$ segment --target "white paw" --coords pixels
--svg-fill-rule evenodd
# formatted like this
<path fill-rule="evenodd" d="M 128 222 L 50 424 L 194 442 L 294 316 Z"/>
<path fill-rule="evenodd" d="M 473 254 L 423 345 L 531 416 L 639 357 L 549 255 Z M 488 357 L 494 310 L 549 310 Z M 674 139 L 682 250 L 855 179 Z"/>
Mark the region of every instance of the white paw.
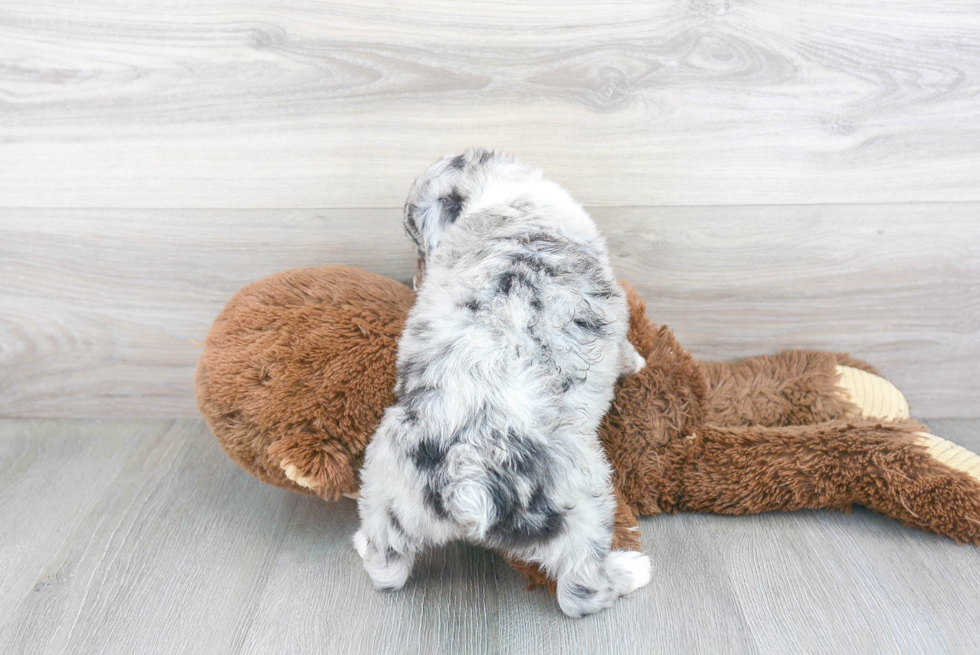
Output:
<path fill-rule="evenodd" d="M 362 530 L 358 530 L 353 537 L 353 544 L 356 551 L 362 559 L 366 559 L 367 547 L 367 541 Z"/>
<path fill-rule="evenodd" d="M 364 567 L 376 589 L 387 591 L 401 589 L 405 584 L 411 572 L 412 562 L 403 557 L 381 557 L 374 549 L 369 547 L 367 539 L 362 530 L 358 530 L 353 537 L 353 544 L 356 551 L 363 560 Z"/>
<path fill-rule="evenodd" d="M 650 558 L 639 551 L 613 551 L 608 555 L 607 562 L 608 570 L 617 587 L 618 593 L 622 595 L 643 587 L 649 583 L 652 575 Z"/>
<path fill-rule="evenodd" d="M 403 559 L 399 558 L 383 563 L 385 564 L 373 569 L 366 567 L 369 575 L 375 588 L 382 591 L 393 591 L 398 590 L 404 587 L 411 572 L 411 566 Z"/>
<path fill-rule="evenodd" d="M 630 374 L 635 374 L 640 372 L 646 365 L 646 361 L 639 353 L 634 350 L 632 356 L 632 360 L 633 368 Z"/>
<path fill-rule="evenodd" d="M 313 489 L 315 488 L 315 483 L 314 478 L 303 476 L 295 465 L 283 463 L 280 464 L 286 477 L 302 487 Z"/>

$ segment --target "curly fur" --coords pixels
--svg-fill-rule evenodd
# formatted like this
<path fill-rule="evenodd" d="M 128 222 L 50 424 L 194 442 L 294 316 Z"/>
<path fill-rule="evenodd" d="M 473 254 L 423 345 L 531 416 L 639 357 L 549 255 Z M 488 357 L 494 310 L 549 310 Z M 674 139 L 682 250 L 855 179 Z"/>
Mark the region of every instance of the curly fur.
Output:
<path fill-rule="evenodd" d="M 616 284 L 602 237 L 588 215 L 563 189 L 507 156 L 482 150 L 438 161 L 414 185 L 406 207 L 405 228 L 418 247 L 426 271 L 398 350 L 397 403 L 387 411 L 366 452 L 359 508 L 363 524 L 354 542 L 376 587 L 397 588 L 405 582 L 416 554 L 425 547 L 459 538 L 497 549 L 510 556 L 537 563 L 557 580 L 558 599 L 563 612 L 575 617 L 598 611 L 649 580 L 649 559 L 633 551 L 611 551 L 616 502 L 609 468 L 596 433 L 610 402 L 617 377 L 641 370 L 643 361 L 626 338 L 629 316 L 624 291 Z"/>

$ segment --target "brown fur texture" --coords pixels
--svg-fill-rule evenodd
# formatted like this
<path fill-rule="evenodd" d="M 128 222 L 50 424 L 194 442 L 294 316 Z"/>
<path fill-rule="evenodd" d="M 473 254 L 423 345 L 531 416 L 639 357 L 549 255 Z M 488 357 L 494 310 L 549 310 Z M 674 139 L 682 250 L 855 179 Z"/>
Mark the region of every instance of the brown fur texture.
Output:
<path fill-rule="evenodd" d="M 611 463 L 620 504 L 616 519 L 615 547 L 640 549 L 636 516 L 681 511 L 743 514 L 814 507 L 846 511 L 858 503 L 909 525 L 980 545 L 980 482 L 929 457 L 914 435 L 925 428 L 914 421 L 890 423 L 862 420 L 859 411 L 836 388 L 838 363 L 875 372 L 871 366 L 842 354 L 800 351 L 751 358 L 734 364 L 697 362 L 677 341 L 668 328 L 649 321 L 642 299 L 624 282 L 631 308 L 630 339 L 647 362 L 645 370 L 620 382 L 599 434 Z M 394 395 L 396 343 L 415 295 L 409 288 L 380 276 L 344 266 L 289 271 L 268 277 L 239 291 L 214 323 L 198 367 L 196 388 L 200 409 L 224 449 L 244 469 L 260 479 L 283 488 L 331 499 L 357 491 L 357 474 L 367 442 Z M 512 562 L 535 585 L 553 586 L 537 568 Z M 299 486 L 283 472 L 291 465 L 315 491 Z"/>
<path fill-rule="evenodd" d="M 414 292 L 403 285 L 346 266 L 292 270 L 273 275 L 239 290 L 214 322 L 198 365 L 195 386 L 200 410 L 227 454 L 248 472 L 266 482 L 300 493 L 315 493 L 284 476 L 285 463 L 292 464 L 315 482 L 316 493 L 329 500 L 358 491 L 357 474 L 365 448 L 387 406 L 393 403 L 396 346 L 408 311 L 414 301 Z"/>
<path fill-rule="evenodd" d="M 842 418 L 860 418 L 860 411 L 842 396 L 820 392 L 834 387 L 837 378 L 836 365 L 846 362 L 873 373 L 870 367 L 837 353 L 793 350 L 770 356 L 756 357 L 732 364 L 702 363 L 702 371 L 711 394 L 707 398 L 705 419 L 708 423 L 732 426 L 764 425 L 773 427 L 810 424 Z"/>

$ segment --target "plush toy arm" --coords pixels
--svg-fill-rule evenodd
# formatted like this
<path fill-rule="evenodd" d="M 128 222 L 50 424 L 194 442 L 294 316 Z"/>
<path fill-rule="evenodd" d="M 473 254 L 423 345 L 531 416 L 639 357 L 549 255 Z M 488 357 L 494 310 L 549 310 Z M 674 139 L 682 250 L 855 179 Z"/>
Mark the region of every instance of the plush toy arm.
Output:
<path fill-rule="evenodd" d="M 276 468 L 281 469 L 283 475 L 297 485 L 327 500 L 337 500 L 341 497 L 357 498 L 359 486 L 354 467 L 350 464 L 354 457 L 340 441 L 325 438 L 319 435 L 301 433 L 296 435 L 284 437 L 273 443 L 267 449 L 268 459 Z"/>
<path fill-rule="evenodd" d="M 799 350 L 790 350 L 775 355 L 755 357 L 732 363 L 701 363 L 707 386 L 704 422 L 716 425 L 734 426 L 761 425 L 770 426 L 809 425 L 832 420 L 876 419 L 892 421 L 909 419 L 909 409 L 904 397 L 890 382 L 880 377 L 870 365 L 840 353 Z"/>
<path fill-rule="evenodd" d="M 809 508 L 848 510 L 852 504 L 862 505 L 914 527 L 980 546 L 980 456 L 927 433 L 921 425 L 911 422 L 888 424 L 866 422 L 832 422 L 818 426 L 777 428 L 738 428 L 705 426 L 702 432 L 675 445 L 671 454 L 679 464 L 674 479 L 664 481 L 659 510 L 743 514 Z"/>

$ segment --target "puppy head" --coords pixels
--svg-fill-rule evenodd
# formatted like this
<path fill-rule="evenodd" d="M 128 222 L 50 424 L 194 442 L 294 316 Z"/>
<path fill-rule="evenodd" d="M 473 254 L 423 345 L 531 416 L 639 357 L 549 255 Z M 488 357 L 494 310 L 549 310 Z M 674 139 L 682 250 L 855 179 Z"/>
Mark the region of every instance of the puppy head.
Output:
<path fill-rule="evenodd" d="M 447 156 L 432 164 L 426 172 L 416 179 L 411 188 L 404 209 L 404 225 L 406 232 L 418 249 L 418 257 L 415 275 L 415 287 L 418 288 L 424 274 L 426 256 L 437 247 L 445 230 L 455 223 L 462 213 L 470 196 L 485 183 L 489 174 L 500 164 L 514 161 L 509 156 L 482 149 L 470 149 L 461 154 Z"/>

